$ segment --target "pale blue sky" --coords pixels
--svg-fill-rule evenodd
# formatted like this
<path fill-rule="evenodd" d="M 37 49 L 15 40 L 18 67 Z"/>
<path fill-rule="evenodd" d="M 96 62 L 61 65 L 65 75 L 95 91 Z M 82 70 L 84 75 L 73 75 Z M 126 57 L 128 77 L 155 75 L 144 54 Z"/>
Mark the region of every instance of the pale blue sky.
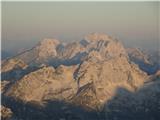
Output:
<path fill-rule="evenodd" d="M 54 38 L 58 39 L 62 41 L 72 41 L 81 40 L 83 37 L 85 35 L 92 32 L 102 32 L 115 37 L 122 41 L 126 46 L 135 47 L 140 47 L 150 49 L 158 49 L 158 2 L 3 2 L 2 5 L 2 50 L 9 50 L 16 51 L 23 48 L 27 48 L 35 45 L 39 41 L 45 38 Z"/>

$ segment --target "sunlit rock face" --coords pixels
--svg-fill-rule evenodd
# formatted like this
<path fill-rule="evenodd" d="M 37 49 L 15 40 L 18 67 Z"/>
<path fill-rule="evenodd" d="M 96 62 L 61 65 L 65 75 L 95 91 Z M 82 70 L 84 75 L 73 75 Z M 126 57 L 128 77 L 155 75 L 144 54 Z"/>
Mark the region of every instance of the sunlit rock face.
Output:
<path fill-rule="evenodd" d="M 13 56 L 22 60 L 28 64 L 33 64 L 33 65 L 37 63 L 37 64 L 48 63 L 48 60 L 51 58 L 56 56 L 57 54 L 56 47 L 57 49 L 57 46 L 61 43 L 58 40 L 54 39 L 44 39 L 31 49 L 29 49 L 27 50 L 22 52 L 15 56 Z"/>
<path fill-rule="evenodd" d="M 49 99 L 50 97 L 54 99 L 64 99 L 62 98 L 66 96 L 66 98 L 75 93 L 76 89 L 77 89 L 76 84 L 73 78 L 73 70 L 71 70 L 75 68 L 69 67 L 61 66 L 56 69 L 55 69 L 52 67 L 44 67 L 37 70 L 26 75 L 21 79 L 14 84 L 6 93 L 7 96 L 11 96 L 17 99 L 19 99 L 26 102 L 30 101 L 34 101 L 43 102 L 43 100 Z"/>
<path fill-rule="evenodd" d="M 113 117 L 112 113 L 114 113 L 117 109 L 122 111 L 123 107 L 130 109 L 132 107 L 139 110 L 136 106 L 144 104 L 145 100 L 150 101 L 147 96 L 151 96 L 154 101 L 154 108 L 158 100 L 155 94 L 159 94 L 159 72 L 150 76 L 133 61 L 132 57 L 142 60 L 147 64 L 150 62 L 141 52 L 129 51 L 124 48 L 123 44 L 114 38 L 104 34 L 94 33 L 87 35 L 80 41 L 65 44 L 53 39 L 45 39 L 43 40 L 33 48 L 23 52 L 9 59 L 2 63 L 2 72 L 6 75 L 13 75 L 14 79 L 12 81 L 10 77 L 3 79 L 2 94 L 9 102 L 3 102 L 15 110 L 15 105 L 10 103 L 16 103 L 20 101 L 20 106 L 24 105 L 26 109 L 20 108 L 25 113 L 29 109 L 36 111 L 38 108 L 38 112 L 35 116 L 40 113 L 41 119 L 48 119 L 48 116 L 57 117 L 54 119 L 67 118 L 64 114 L 68 109 L 72 111 L 70 116 L 78 117 L 80 119 L 90 119 L 82 115 L 78 116 L 80 110 L 83 114 L 90 112 L 100 113 L 105 112 L 109 114 L 103 115 L 108 119 Z M 18 77 L 17 74 L 10 74 L 6 71 L 15 71 L 18 67 L 19 75 Z M 52 112 L 55 116 L 53 116 L 48 112 Z M 55 114 L 58 110 L 59 115 L 55 115 Z M 144 109 L 140 109 L 143 114 Z M 33 115 L 34 112 L 28 112 Z M 116 115 L 120 114 L 118 111 Z M 55 107 L 56 105 L 60 108 Z M 98 120 L 98 118 L 94 119 Z"/>
<path fill-rule="evenodd" d="M 79 72 L 78 70 L 76 81 L 77 79 L 78 85 L 80 90 L 86 89 L 87 84 L 88 85 L 92 86 L 92 92 L 93 92 L 91 96 L 96 96 L 96 100 L 97 106 L 95 103 L 94 105 L 96 109 L 96 106 L 103 107 L 103 104 L 113 97 L 116 92 L 116 90 L 118 87 L 122 87 L 127 89 L 128 90 L 133 92 L 137 90 L 139 87 L 143 86 L 144 83 L 147 78 L 147 77 L 146 73 L 142 72 L 136 65 L 128 63 L 128 59 L 124 57 L 118 57 L 107 60 L 102 60 L 98 58 L 98 60 L 97 60 L 90 58 L 86 61 L 85 61 L 80 65 Z M 93 108 L 93 104 L 89 104 L 89 103 L 86 105 L 92 108 Z M 81 99 L 81 97 L 78 98 Z"/>
<path fill-rule="evenodd" d="M 92 51 L 93 50 L 97 51 L 104 57 L 113 57 L 123 55 L 127 56 L 126 52 L 123 46 L 118 40 L 114 39 L 113 38 L 109 36 L 104 34 L 93 33 L 88 35 L 87 34 L 84 38 L 84 41 L 85 39 L 88 43 L 87 48 L 88 51 Z"/>
<path fill-rule="evenodd" d="M 2 64 L 1 72 L 7 72 L 13 69 L 20 68 L 24 69 L 28 67 L 28 66 L 25 62 L 20 59 L 12 58 L 14 59 L 4 60 Z"/>
<path fill-rule="evenodd" d="M 57 54 L 56 48 L 58 44 L 59 46 L 60 42 L 58 40 L 52 39 L 45 39 L 43 40 L 42 40 L 36 48 L 39 52 L 38 56 L 41 58 L 44 58 L 52 56 L 56 56 Z"/>

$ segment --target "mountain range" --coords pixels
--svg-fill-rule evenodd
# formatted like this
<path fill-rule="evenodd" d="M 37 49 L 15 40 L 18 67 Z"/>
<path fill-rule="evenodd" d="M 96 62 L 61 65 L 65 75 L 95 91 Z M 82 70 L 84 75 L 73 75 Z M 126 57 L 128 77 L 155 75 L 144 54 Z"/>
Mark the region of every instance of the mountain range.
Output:
<path fill-rule="evenodd" d="M 160 119 L 160 72 L 159 55 L 157 54 L 151 56 L 136 48 L 125 48 L 119 40 L 108 35 L 100 33 L 92 33 L 85 36 L 82 40 L 69 43 L 63 43 L 55 39 L 44 39 L 32 48 L 24 51 L 16 55 L 2 61 L 1 76 L 2 80 L 1 85 L 2 103 L 3 107 L 0 109 L 8 111 L 8 116 L 2 114 L 2 119 L 19 120 L 76 120 L 156 120 Z"/>

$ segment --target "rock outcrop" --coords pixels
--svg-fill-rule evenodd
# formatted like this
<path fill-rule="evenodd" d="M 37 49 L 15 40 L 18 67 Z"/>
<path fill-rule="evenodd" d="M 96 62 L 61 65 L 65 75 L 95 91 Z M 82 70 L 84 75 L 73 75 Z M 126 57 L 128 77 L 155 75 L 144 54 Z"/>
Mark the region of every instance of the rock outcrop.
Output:
<path fill-rule="evenodd" d="M 12 120 L 10 118 L 12 117 L 13 113 L 10 109 L 2 105 L 1 106 L 1 119 L 4 120 Z"/>

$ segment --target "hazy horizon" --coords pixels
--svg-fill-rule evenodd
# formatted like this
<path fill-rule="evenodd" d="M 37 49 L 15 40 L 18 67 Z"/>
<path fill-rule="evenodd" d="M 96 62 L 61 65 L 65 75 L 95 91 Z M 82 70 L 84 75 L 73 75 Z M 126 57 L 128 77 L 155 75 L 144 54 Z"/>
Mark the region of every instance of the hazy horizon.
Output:
<path fill-rule="evenodd" d="M 75 41 L 83 39 L 84 36 L 89 33 L 96 32 L 105 33 L 116 38 L 124 43 L 125 46 L 132 47 L 139 47 L 144 49 L 153 50 L 157 50 L 159 46 L 158 21 L 158 9 L 159 5 L 158 2 L 2 2 L 2 50 L 11 52 L 17 51 L 24 48 L 29 48 L 35 45 L 41 40 L 45 38 L 55 38 L 62 41 Z"/>

